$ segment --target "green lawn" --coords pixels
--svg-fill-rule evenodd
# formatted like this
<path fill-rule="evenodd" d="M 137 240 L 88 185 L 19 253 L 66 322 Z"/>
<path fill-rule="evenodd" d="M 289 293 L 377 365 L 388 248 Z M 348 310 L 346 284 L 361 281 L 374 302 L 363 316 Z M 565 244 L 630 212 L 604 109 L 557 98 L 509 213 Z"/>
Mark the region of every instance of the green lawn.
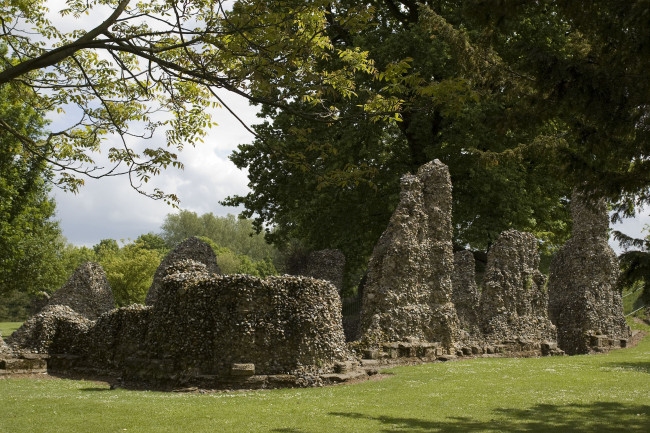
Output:
<path fill-rule="evenodd" d="M 480 359 L 395 368 L 392 376 L 384 380 L 324 388 L 202 394 L 192 394 L 110 390 L 106 386 L 84 381 L 17 379 L 0 379 L 0 432 L 286 432 L 516 432 L 650 432 L 650 337 L 634 348 L 616 351 L 605 355 L 523 359 Z"/>
<path fill-rule="evenodd" d="M 21 326 L 23 322 L 0 322 L 0 333 L 3 337 L 7 337 L 10 335 Z"/>

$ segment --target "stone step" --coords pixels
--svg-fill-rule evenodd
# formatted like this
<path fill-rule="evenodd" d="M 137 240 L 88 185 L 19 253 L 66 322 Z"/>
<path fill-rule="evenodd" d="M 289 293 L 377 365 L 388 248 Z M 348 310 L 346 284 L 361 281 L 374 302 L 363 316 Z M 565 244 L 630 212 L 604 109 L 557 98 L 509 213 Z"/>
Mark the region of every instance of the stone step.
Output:
<path fill-rule="evenodd" d="M 367 377 L 366 371 L 360 370 L 362 371 L 358 371 L 342 374 L 335 373 L 329 374 L 324 374 L 320 376 L 323 381 L 334 383 L 341 383 L 357 379 L 362 379 Z"/>
<path fill-rule="evenodd" d="M 14 372 L 47 372 L 47 363 L 45 359 L 38 359 L 10 358 L 5 359 L 0 359 L 0 369 L 11 373 Z"/>

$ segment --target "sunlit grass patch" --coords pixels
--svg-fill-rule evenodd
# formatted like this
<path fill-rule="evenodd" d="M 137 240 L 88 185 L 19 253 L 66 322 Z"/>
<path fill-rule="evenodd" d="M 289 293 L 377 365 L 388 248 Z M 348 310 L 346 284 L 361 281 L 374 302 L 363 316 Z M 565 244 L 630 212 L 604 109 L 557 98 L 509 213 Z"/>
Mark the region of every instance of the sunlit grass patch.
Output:
<path fill-rule="evenodd" d="M 0 332 L 3 337 L 7 337 L 10 335 L 21 326 L 23 322 L 0 322 Z"/>

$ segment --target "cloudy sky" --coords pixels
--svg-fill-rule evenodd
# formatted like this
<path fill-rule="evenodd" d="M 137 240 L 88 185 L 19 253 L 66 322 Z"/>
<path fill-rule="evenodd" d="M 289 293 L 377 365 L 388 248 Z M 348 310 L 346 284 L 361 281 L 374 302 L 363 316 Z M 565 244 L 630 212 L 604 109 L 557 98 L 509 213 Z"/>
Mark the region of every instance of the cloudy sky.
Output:
<path fill-rule="evenodd" d="M 158 232 L 166 214 L 179 211 L 162 202 L 150 199 L 133 190 L 125 176 L 95 180 L 86 178 L 86 184 L 77 195 L 59 190 L 55 191 L 57 206 L 57 215 L 66 238 L 73 244 L 91 246 L 106 238 L 119 239 L 135 239 L 142 233 Z M 213 111 L 213 120 L 219 124 L 211 129 L 203 142 L 194 147 L 186 147 L 179 155 L 179 159 L 185 166 L 184 170 L 170 169 L 165 171 L 147 186 L 151 191 L 155 185 L 167 193 L 176 193 L 181 201 L 180 207 L 200 214 L 210 212 L 220 215 L 237 214 L 238 209 L 221 207 L 219 201 L 230 195 L 247 193 L 247 173 L 236 168 L 228 157 L 239 144 L 251 142 L 253 137 L 235 118 L 222 107 Z M 241 119 L 249 125 L 259 121 L 254 107 L 249 106 L 247 101 L 240 97 L 225 93 L 221 97 L 238 115 Z"/>

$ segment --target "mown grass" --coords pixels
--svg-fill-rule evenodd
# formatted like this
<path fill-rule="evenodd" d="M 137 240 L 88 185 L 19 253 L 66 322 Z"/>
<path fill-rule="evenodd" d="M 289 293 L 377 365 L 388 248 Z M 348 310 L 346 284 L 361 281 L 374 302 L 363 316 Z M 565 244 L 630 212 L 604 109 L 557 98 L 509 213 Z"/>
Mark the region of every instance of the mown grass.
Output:
<path fill-rule="evenodd" d="M 10 335 L 21 326 L 23 322 L 0 322 L 0 334 L 4 337 L 6 337 Z"/>
<path fill-rule="evenodd" d="M 649 432 L 650 428 L 650 337 L 635 347 L 602 355 L 523 359 L 478 359 L 391 369 L 394 375 L 384 380 L 324 388 L 199 394 L 164 393 L 116 389 L 86 381 L 17 379 L 0 380 L 0 432 L 283 432 L 288 433 L 311 432 L 515 432 Z"/>

